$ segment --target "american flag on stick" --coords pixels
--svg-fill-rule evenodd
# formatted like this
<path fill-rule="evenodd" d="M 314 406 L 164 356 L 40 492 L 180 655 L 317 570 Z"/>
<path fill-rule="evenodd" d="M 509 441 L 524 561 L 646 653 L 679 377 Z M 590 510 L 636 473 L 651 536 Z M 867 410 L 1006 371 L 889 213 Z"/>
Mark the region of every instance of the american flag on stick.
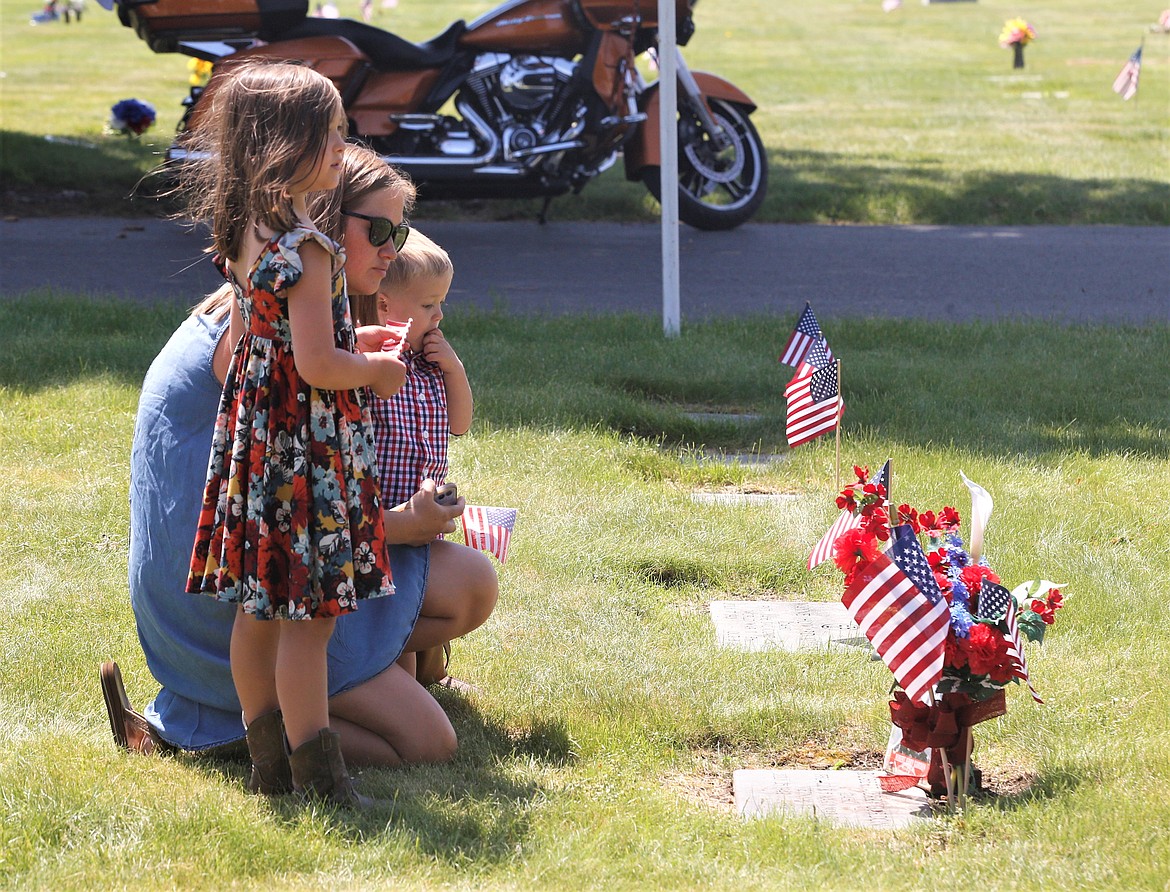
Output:
<path fill-rule="evenodd" d="M 1007 640 L 1008 642 L 1007 655 L 1016 662 L 1017 668 L 1014 675 L 1026 683 L 1035 702 L 1043 702 L 1030 680 L 1018 623 L 1015 599 L 1011 592 L 1002 586 L 984 579 L 980 586 L 978 598 L 978 612 L 981 617 L 988 619 L 997 619 L 1002 617 L 1008 628 Z"/>
<path fill-rule="evenodd" d="M 850 530 L 858 527 L 862 521 L 862 516 L 853 514 L 849 509 L 844 509 L 824 535 L 818 542 L 810 554 L 807 567 L 810 571 L 833 556 L 835 542 L 842 535 Z M 889 493 L 889 459 L 869 482 L 882 485 Z"/>
<path fill-rule="evenodd" d="M 397 340 L 388 339 L 383 342 L 382 351 L 391 353 L 396 358 L 400 356 L 404 349 L 408 346 L 407 339 L 413 318 L 408 318 L 406 322 L 386 321 L 382 324 L 391 329 Z"/>
<path fill-rule="evenodd" d="M 825 339 L 809 303 L 806 302 L 806 306 L 801 315 L 781 354 L 779 361 L 794 368 L 799 367 L 811 347 L 819 342 L 824 344 L 824 348 L 830 359 L 832 358 Z"/>
<path fill-rule="evenodd" d="M 1113 91 L 1119 94 L 1123 100 L 1128 100 L 1134 97 L 1138 92 L 1143 46 L 1140 47 L 1132 54 L 1113 83 Z"/>
<path fill-rule="evenodd" d="M 837 364 L 829 358 L 827 347 L 822 340 L 811 347 L 801 367 L 785 389 L 787 405 L 786 416 L 786 435 L 789 446 L 794 447 L 835 429 L 844 408 L 839 391 L 839 374 Z"/>
<path fill-rule="evenodd" d="M 461 518 L 466 545 L 494 555 L 503 564 L 506 558 L 511 536 L 518 514 L 517 509 L 467 505 Z"/>
<path fill-rule="evenodd" d="M 859 571 L 842 596 L 842 602 L 911 700 L 929 703 L 933 702 L 932 690 L 942 676 L 944 648 L 950 617 L 946 601 L 933 578 L 933 574 L 910 526 L 902 525 L 894 528 L 894 541 L 887 554 L 881 554 Z"/>

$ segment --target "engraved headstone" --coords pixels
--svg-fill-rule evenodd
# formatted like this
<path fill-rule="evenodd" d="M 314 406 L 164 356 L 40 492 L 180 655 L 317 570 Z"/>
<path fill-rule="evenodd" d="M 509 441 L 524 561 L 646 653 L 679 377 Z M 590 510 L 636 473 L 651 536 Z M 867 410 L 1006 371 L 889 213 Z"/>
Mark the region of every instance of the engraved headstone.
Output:
<path fill-rule="evenodd" d="M 784 502 L 789 502 L 800 498 L 798 494 L 776 493 L 723 493 L 693 492 L 690 497 L 693 503 L 707 505 L 716 505 L 728 507 L 739 507 L 757 505 L 772 506 Z"/>
<path fill-rule="evenodd" d="M 790 652 L 816 650 L 869 649 L 869 644 L 840 602 L 761 601 L 713 601 L 710 605 L 711 616 L 715 625 L 717 642 L 722 646 L 749 651 L 782 650 Z"/>
<path fill-rule="evenodd" d="M 791 769 L 767 770 L 744 769 L 733 772 L 733 786 L 736 809 L 744 818 L 756 818 L 778 813 L 811 817 L 840 826 L 879 829 L 899 829 L 931 817 L 929 798 L 924 790 L 914 787 L 896 792 L 883 792 L 878 771 Z"/>

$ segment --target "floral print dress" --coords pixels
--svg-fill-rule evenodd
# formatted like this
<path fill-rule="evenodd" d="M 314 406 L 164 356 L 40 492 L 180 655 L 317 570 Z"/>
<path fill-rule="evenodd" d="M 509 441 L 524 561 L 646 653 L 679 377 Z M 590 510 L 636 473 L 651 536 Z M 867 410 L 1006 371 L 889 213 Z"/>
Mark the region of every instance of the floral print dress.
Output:
<path fill-rule="evenodd" d="M 295 368 L 286 294 L 304 272 L 298 249 L 309 239 L 325 247 L 333 259 L 332 310 L 337 347 L 354 351 L 355 340 L 341 266 L 345 258 L 339 246 L 315 230 L 304 228 L 274 237 L 260 254 L 244 284 L 233 282 L 246 329 L 234 352 L 220 402 L 187 590 L 242 604 L 244 611 L 261 619 L 307 619 L 340 615 L 355 610 L 360 599 L 394 593 L 387 556 L 369 410 L 360 392 L 319 390 L 302 381 Z"/>

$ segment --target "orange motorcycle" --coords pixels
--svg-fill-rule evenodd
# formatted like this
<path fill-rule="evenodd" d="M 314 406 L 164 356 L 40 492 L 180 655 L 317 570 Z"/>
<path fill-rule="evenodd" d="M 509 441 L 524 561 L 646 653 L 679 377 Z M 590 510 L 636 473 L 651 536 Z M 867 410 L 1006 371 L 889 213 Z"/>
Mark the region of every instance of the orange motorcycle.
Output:
<path fill-rule="evenodd" d="M 179 129 L 199 127 L 200 99 L 235 60 L 262 57 L 301 61 L 333 79 L 343 97 L 352 136 L 365 142 L 416 180 L 423 198 L 545 197 L 542 221 L 552 197 L 579 190 L 623 154 L 627 179 L 641 180 L 656 198 L 661 197 L 658 83 L 646 83 L 634 61 L 641 54 L 657 55 L 657 0 L 510 0 L 470 23 L 456 21 L 434 39 L 417 45 L 379 28 L 352 20 L 309 17 L 307 0 L 114 0 L 120 19 L 156 52 L 180 52 L 215 64 L 209 84 L 192 89 Z M 750 219 L 765 198 L 768 157 L 749 116 L 757 107 L 742 90 L 714 74 L 689 70 L 678 53 L 679 213 L 683 221 L 702 230 L 730 229 Z M 677 43 L 684 46 L 695 31 L 692 13 L 696 0 L 676 0 Z M 181 161 L 181 150 L 172 147 L 171 157 Z"/>

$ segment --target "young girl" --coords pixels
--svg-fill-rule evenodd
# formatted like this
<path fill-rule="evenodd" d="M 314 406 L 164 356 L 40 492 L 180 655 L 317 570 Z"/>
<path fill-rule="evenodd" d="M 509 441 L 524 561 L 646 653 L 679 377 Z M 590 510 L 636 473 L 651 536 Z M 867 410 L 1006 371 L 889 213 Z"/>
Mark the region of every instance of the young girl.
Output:
<path fill-rule="evenodd" d="M 326 649 L 337 616 L 355 610 L 360 599 L 392 594 L 368 411 L 359 392 L 366 386 L 380 396 L 392 396 L 405 378 L 405 367 L 388 353 L 356 353 L 339 246 L 316 229 L 307 210 L 308 195 L 339 186 L 346 124 L 339 94 L 328 79 L 306 67 L 283 64 L 242 65 L 210 92 L 210 110 L 188 141 L 193 157 L 206 159 L 184 174 L 193 217 L 210 225 L 214 248 L 235 291 L 230 338 L 236 346 L 221 398 L 187 590 L 238 603 L 230 648 L 232 676 L 243 711 L 253 768 L 250 788 L 273 795 L 293 790 L 351 806 L 372 804 L 354 791 L 328 718 Z M 365 346 L 376 352 L 386 333 Z"/>

